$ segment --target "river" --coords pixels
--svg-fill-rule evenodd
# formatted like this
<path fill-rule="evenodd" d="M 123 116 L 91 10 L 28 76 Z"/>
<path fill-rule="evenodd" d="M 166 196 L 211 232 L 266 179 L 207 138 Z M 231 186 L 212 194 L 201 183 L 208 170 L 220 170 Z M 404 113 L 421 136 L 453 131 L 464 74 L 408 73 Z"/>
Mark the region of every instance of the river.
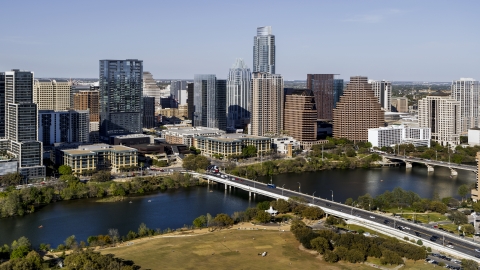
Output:
<path fill-rule="evenodd" d="M 19 217 L 0 219 L 0 244 L 9 243 L 21 236 L 27 236 L 35 247 L 42 243 L 49 243 L 54 247 L 61 243 L 70 235 L 75 235 L 78 241 L 87 239 L 89 235 L 107 234 L 109 228 L 116 228 L 122 236 L 130 230 L 136 231 L 142 221 L 151 229 L 181 228 L 184 224 L 190 225 L 196 217 L 209 213 L 214 216 L 219 213 L 231 214 L 236 211 L 242 211 L 248 207 L 255 206 L 258 201 L 270 200 L 262 196 L 249 198 L 247 192 L 240 190 L 225 191 L 222 185 L 209 187 L 193 187 L 170 190 L 144 196 L 128 198 L 123 202 L 99 203 L 92 199 L 65 201 L 46 205 L 34 213 Z M 277 186 L 297 190 L 311 194 L 315 191 L 315 196 L 331 199 L 333 190 L 334 200 L 342 202 L 349 197 L 355 198 L 366 193 L 375 196 L 398 186 L 406 190 L 411 190 L 423 197 L 431 198 L 436 192 L 441 197 L 451 196 L 458 197 L 457 192 L 458 187 L 463 184 L 469 185 L 476 181 L 474 172 L 459 171 L 459 176 L 451 178 L 449 170 L 445 168 L 436 168 L 434 173 L 427 173 L 426 167 L 415 167 L 407 171 L 404 166 L 390 168 L 343 170 L 335 170 L 296 174 L 285 174 L 273 176 L 272 180 Z M 269 183 L 269 177 L 256 180 Z"/>

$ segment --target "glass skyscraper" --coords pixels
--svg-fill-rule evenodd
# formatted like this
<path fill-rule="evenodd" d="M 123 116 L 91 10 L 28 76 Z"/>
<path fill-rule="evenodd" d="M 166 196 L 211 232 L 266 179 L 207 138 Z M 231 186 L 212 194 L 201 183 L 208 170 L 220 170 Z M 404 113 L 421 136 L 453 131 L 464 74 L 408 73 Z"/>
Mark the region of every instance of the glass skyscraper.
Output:
<path fill-rule="evenodd" d="M 226 130 L 227 123 L 226 120 L 226 80 L 217 80 L 215 75 L 211 74 L 196 74 L 194 77 L 194 87 L 193 92 L 194 100 L 194 104 L 193 120 L 194 126 L 201 126 L 205 127 L 218 128 L 222 130 Z"/>
<path fill-rule="evenodd" d="M 262 27 L 257 27 L 257 36 L 254 37 L 253 58 L 253 72 L 263 72 L 273 74 L 275 74 L 275 36 L 271 34 L 271 26 L 266 26 Z"/>
<path fill-rule="evenodd" d="M 227 82 L 227 127 L 231 129 L 240 128 L 244 128 L 244 124 L 248 124 L 250 117 L 250 112 L 249 112 L 251 100 L 251 72 L 242 59 L 237 59 L 235 63 L 230 70 L 228 75 Z"/>
<path fill-rule="evenodd" d="M 143 78 L 143 61 L 135 59 L 129 59 L 125 60 L 100 60 L 99 84 L 100 98 L 100 139 L 103 141 L 108 141 L 110 136 L 128 134 L 142 133 L 142 114 L 141 110 L 142 106 Z"/>

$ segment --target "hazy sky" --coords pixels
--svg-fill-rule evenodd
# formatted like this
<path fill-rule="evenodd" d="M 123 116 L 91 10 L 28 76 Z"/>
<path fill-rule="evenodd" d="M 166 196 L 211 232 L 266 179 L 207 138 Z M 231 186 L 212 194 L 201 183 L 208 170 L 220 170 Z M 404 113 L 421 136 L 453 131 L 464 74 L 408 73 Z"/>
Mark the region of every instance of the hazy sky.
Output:
<path fill-rule="evenodd" d="M 136 58 L 144 61 L 144 70 L 152 72 L 154 78 L 193 78 L 194 74 L 214 73 L 219 78 L 226 78 L 229 69 L 237 57 L 243 58 L 251 69 L 253 38 L 256 33 L 256 27 L 270 25 L 276 38 L 276 71 L 288 80 L 306 79 L 306 73 L 336 73 L 341 78 L 357 75 L 367 76 L 371 79 L 430 81 L 448 81 L 470 76 L 480 81 L 480 37 L 479 33 L 480 19 L 478 13 L 480 1 L 404 0 L 400 1 L 370 0 L 314 0 L 310 1 L 278 0 L 274 1 L 250 0 L 235 1 L 225 0 L 212 1 L 208 0 L 130 1 L 119 0 L 45 1 L 12 1 L 2 0 L 0 22 L 2 29 L 0 36 L 0 71 L 16 68 L 34 71 L 36 77 L 98 77 L 98 60 Z"/>

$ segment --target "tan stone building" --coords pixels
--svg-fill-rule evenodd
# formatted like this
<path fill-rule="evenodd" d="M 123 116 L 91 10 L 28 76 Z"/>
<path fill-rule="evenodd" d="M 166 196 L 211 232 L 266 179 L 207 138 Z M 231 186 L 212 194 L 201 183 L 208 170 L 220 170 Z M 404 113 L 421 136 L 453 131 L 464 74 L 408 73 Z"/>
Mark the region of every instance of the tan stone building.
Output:
<path fill-rule="evenodd" d="M 397 97 L 391 99 L 391 105 L 398 111 L 396 112 L 407 113 L 408 111 L 408 98 L 404 97 Z"/>
<path fill-rule="evenodd" d="M 194 147 L 201 150 L 201 154 L 206 156 L 211 157 L 215 155 L 220 155 L 226 157 L 233 155 L 238 155 L 242 154 L 242 149 L 247 146 L 252 145 L 256 147 L 258 156 L 266 154 L 270 152 L 271 148 L 271 139 L 267 137 L 256 136 L 243 134 L 231 133 L 233 134 L 226 134 L 219 137 L 194 137 Z"/>
<path fill-rule="evenodd" d="M 381 108 L 381 106 L 378 102 L 378 98 L 374 96 L 371 84 L 368 83 L 368 77 L 356 76 L 351 78 L 344 93 L 333 112 L 333 136 L 336 138 L 345 138 L 355 142 L 362 141 L 368 141 L 368 129 L 384 126 L 384 113 Z"/>
<path fill-rule="evenodd" d="M 314 96 L 312 91 L 308 89 L 285 89 L 284 123 L 284 132 L 298 141 L 303 142 L 311 142 L 316 141 L 317 131 L 317 111 Z"/>
<path fill-rule="evenodd" d="M 252 84 L 251 119 L 251 127 L 249 131 L 249 134 L 257 136 L 274 135 L 279 135 L 283 128 L 283 106 L 284 102 L 283 85 L 284 85 L 282 76 L 278 74 L 273 74 L 257 72 L 252 75 Z"/>
<path fill-rule="evenodd" d="M 38 79 L 34 81 L 33 96 L 33 102 L 37 104 L 38 110 L 66 110 L 70 108 L 70 94 L 72 83 L 70 80 L 58 80 L 42 79 Z"/>
<path fill-rule="evenodd" d="M 100 108 L 99 101 L 99 91 L 80 91 L 79 93 L 75 93 L 73 97 L 74 99 L 74 109 L 77 110 L 89 110 L 90 112 L 90 122 L 99 122 L 99 106 Z"/>
<path fill-rule="evenodd" d="M 169 129 L 162 132 L 162 135 L 165 139 L 167 143 L 172 144 L 183 144 L 189 147 L 193 146 L 194 137 L 200 137 L 198 136 L 207 137 L 218 137 L 226 133 L 224 131 L 216 128 L 200 127 L 170 127 Z"/>

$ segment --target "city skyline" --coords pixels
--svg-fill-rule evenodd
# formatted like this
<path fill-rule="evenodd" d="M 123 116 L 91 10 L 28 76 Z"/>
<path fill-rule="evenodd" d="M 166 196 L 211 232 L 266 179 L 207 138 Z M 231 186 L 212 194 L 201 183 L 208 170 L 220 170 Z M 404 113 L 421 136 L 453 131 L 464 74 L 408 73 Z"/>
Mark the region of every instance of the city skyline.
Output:
<path fill-rule="evenodd" d="M 404 81 L 452 81 L 461 77 L 479 78 L 480 72 L 475 64 L 480 57 L 476 51 L 480 43 L 480 39 L 473 34 L 479 19 L 474 12 L 480 4 L 474 1 L 451 2 L 443 1 L 415 1 L 387 2 L 371 0 L 367 1 L 320 2 L 308 1 L 294 2 L 278 1 L 268 6 L 269 12 L 255 6 L 253 2 L 239 3 L 177 1 L 166 4 L 130 5 L 126 2 L 119 1 L 114 4 L 85 1 L 81 3 L 54 2 L 55 7 L 27 0 L 28 4 L 12 2 L 4 6 L 5 14 L 0 20 L 6 25 L 15 22 L 15 27 L 6 28 L 0 40 L 4 49 L 0 54 L 0 71 L 15 68 L 34 71 L 37 78 L 97 78 L 97 59 L 144 59 L 145 71 L 150 71 L 156 79 L 170 78 L 191 79 L 194 74 L 217 74 L 218 78 L 225 79 L 232 61 L 238 58 L 247 59 L 247 66 L 253 67 L 252 42 L 256 27 L 271 26 L 276 39 L 276 73 L 281 74 L 287 80 L 304 80 L 305 74 L 313 73 L 324 74 L 330 73 L 341 74 L 339 78 L 344 79 L 357 75 L 367 76 L 375 80 Z M 117 21 L 110 34 L 106 34 L 96 20 L 80 19 L 83 13 L 87 18 L 103 17 L 103 9 L 118 13 L 134 14 L 139 19 Z M 129 40 L 113 33 L 120 31 L 127 33 L 135 32 L 142 38 Z M 46 33 L 63 33 L 67 38 L 51 40 L 51 35 Z M 230 20 L 232 10 L 246 18 L 241 20 Z M 201 20 L 193 21 L 186 19 L 200 13 L 204 14 Z M 205 36 L 209 29 L 215 29 L 215 35 Z M 461 39 L 451 39 L 452 33 L 460 37 L 469 37 Z M 17 31 L 23 28 L 30 29 L 33 31 Z M 72 11 L 80 15 L 71 17 Z M 219 21 L 229 21 L 225 25 Z"/>

